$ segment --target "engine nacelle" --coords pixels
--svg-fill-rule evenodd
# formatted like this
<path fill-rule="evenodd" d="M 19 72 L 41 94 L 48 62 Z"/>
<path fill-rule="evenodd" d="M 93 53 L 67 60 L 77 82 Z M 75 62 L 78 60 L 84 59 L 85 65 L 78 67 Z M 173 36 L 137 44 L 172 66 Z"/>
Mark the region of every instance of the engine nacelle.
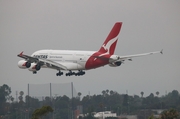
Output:
<path fill-rule="evenodd" d="M 109 58 L 109 63 L 119 60 L 121 58 L 117 55 L 111 55 L 110 60 Z"/>
<path fill-rule="evenodd" d="M 30 68 L 27 69 L 30 71 L 39 71 L 41 68 L 42 67 L 38 64 L 34 63 L 32 63 Z"/>
<path fill-rule="evenodd" d="M 31 67 L 31 63 L 27 61 L 23 60 L 20 60 L 18 63 L 18 67 L 24 69 Z"/>
<path fill-rule="evenodd" d="M 109 64 L 109 66 L 113 67 L 117 67 L 121 65 L 123 63 L 120 61 L 116 62 L 114 62 Z"/>

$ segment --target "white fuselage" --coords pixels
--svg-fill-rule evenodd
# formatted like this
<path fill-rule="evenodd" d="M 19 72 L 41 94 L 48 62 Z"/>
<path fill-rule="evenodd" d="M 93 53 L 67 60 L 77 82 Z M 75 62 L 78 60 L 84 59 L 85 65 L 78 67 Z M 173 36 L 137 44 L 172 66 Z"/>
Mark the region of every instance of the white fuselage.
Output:
<path fill-rule="evenodd" d="M 64 50 L 40 50 L 35 52 L 30 56 L 43 59 L 50 60 L 63 65 L 67 67 L 68 70 L 85 70 L 86 68 L 86 64 L 87 60 L 91 57 L 90 56 L 96 52 L 94 51 L 80 51 Z M 43 65 L 43 67 L 46 67 L 51 68 L 53 67 L 48 67 L 47 65 Z"/>

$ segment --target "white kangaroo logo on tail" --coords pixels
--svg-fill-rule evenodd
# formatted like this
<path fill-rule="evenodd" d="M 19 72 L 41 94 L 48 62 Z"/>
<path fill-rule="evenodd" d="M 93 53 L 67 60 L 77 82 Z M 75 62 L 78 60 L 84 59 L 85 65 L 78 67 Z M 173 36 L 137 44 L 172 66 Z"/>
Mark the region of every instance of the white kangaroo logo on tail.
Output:
<path fill-rule="evenodd" d="M 110 40 L 109 39 L 109 43 L 108 41 L 107 43 L 102 45 L 102 46 L 106 52 L 98 56 L 100 57 L 104 55 L 110 54 L 110 48 L 114 42 L 116 42 L 118 39 L 117 35 L 116 37 Z M 97 58 L 94 59 L 94 60 L 95 61 Z"/>
<path fill-rule="evenodd" d="M 116 37 L 110 40 L 109 41 L 107 44 L 103 44 L 102 46 L 106 52 L 102 54 L 101 55 L 101 56 L 105 54 L 110 54 L 110 48 L 112 44 L 118 40 L 118 38 Z"/>

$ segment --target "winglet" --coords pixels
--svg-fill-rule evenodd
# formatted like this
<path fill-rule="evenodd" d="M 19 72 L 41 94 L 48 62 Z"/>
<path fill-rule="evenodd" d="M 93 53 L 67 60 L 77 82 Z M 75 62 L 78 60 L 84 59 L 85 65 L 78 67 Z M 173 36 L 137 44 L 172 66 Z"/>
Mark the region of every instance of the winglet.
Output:
<path fill-rule="evenodd" d="M 19 56 L 23 56 L 23 51 L 19 54 L 17 55 Z"/>
<path fill-rule="evenodd" d="M 162 54 L 163 54 L 163 49 L 159 52 Z"/>

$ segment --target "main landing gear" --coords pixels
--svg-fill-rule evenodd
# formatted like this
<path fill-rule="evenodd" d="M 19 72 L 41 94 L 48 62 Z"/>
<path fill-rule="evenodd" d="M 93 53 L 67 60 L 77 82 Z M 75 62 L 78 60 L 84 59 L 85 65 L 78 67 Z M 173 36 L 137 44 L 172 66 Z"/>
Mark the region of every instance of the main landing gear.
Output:
<path fill-rule="evenodd" d="M 59 71 L 57 74 L 56 72 L 56 76 L 60 76 L 63 75 L 63 72 Z"/>
<path fill-rule="evenodd" d="M 71 69 L 67 74 L 66 72 L 66 76 L 70 76 L 74 75 L 77 76 L 81 76 L 85 74 L 85 72 L 81 70 L 78 70 L 80 71 L 76 73 L 71 71 Z M 63 72 L 59 71 L 60 72 L 56 73 L 56 76 L 60 76 L 63 75 Z"/>
<path fill-rule="evenodd" d="M 75 76 L 81 76 L 85 74 L 85 72 L 81 70 L 78 71 L 80 72 L 75 73 Z"/>
<path fill-rule="evenodd" d="M 71 71 L 71 69 L 67 74 L 66 72 L 66 76 L 70 76 L 74 75 L 77 76 L 81 76 L 85 74 L 85 72 L 81 70 L 78 70 L 80 71 L 76 73 Z"/>

